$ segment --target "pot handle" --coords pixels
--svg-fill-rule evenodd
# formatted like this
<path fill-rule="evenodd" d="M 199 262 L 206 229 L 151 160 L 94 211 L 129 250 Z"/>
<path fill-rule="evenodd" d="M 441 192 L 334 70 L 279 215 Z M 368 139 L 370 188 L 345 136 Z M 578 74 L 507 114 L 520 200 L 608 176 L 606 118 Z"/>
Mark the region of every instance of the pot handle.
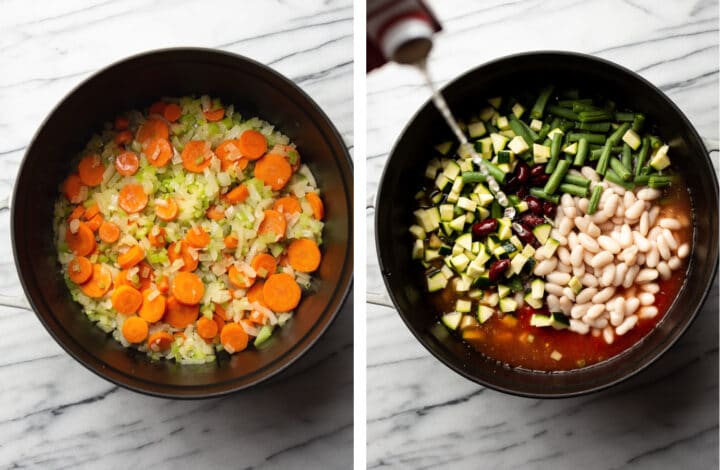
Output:
<path fill-rule="evenodd" d="M 32 309 L 27 299 L 24 295 L 9 295 L 0 293 L 0 306 L 9 307 L 27 310 L 32 310 Z M 4 198 L 0 199 L 0 212 L 9 211 L 10 207 L 10 200 L 9 196 Z"/>

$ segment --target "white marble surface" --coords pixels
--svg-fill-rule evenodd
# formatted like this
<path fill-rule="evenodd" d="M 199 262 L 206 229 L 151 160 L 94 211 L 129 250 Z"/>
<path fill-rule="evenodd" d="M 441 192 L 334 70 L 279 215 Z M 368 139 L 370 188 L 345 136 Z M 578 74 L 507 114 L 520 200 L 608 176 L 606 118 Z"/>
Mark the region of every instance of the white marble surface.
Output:
<path fill-rule="evenodd" d="M 472 384 L 438 362 L 411 335 L 388 300 L 375 257 L 372 202 L 389 149 L 405 124 L 428 97 L 417 73 L 404 67 L 390 65 L 371 74 L 368 81 L 368 213 L 367 263 L 368 285 L 367 459 L 369 468 L 577 469 L 613 469 L 718 468 L 718 284 L 695 323 L 673 349 L 647 371 L 620 386 L 601 393 L 573 399 L 546 401 L 512 397 Z M 429 0 L 446 28 L 437 39 L 429 67 L 440 85 L 473 66 L 502 55 L 534 49 L 567 49 L 595 54 L 630 67 L 660 87 L 684 110 L 708 144 L 716 164 L 718 156 L 718 9 L 716 1 L 657 1 L 645 0 L 607 1 L 562 0 L 512 1 Z"/>
<path fill-rule="evenodd" d="M 348 303 L 316 347 L 274 382 L 224 398 L 191 402 L 150 398 L 118 388 L 92 374 L 63 352 L 30 311 L 0 307 L 0 464 L 0 468 L 58 469 L 63 468 L 111 469 L 116 468 L 349 468 L 352 464 L 352 359 L 352 302 Z M 293 79 L 321 105 L 341 132 L 348 146 L 352 149 L 352 4 L 351 0 L 193 1 L 184 0 L 48 1 L 1 0 L 0 9 L 0 200 L 8 195 L 25 148 L 44 116 L 69 90 L 94 71 L 114 61 L 145 50 L 175 46 L 213 47 L 254 57 Z M 10 248 L 8 212 L 0 212 L 0 293 L 21 294 Z"/>

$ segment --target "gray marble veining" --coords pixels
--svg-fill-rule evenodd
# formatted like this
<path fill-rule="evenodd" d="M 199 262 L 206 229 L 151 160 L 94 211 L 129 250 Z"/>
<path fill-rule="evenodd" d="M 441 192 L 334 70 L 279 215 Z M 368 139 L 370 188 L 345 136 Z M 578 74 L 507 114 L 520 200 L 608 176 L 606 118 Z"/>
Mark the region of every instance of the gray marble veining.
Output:
<path fill-rule="evenodd" d="M 613 469 L 718 468 L 718 295 L 717 282 L 698 318 L 678 344 L 648 370 L 620 386 L 585 397 L 551 401 L 512 397 L 472 384 L 438 362 L 411 335 L 391 305 L 378 268 L 374 242 L 373 199 L 390 147 L 412 115 L 429 97 L 418 73 L 403 66 L 389 65 L 371 74 L 368 80 L 368 166 L 367 257 L 368 320 L 367 427 L 369 468 L 568 469 Z M 718 170 L 718 4 L 713 1 L 614 1 L 532 0 L 504 1 L 435 0 L 429 2 L 446 28 L 437 38 L 429 66 L 439 86 L 466 70 L 495 57 L 528 50 L 557 49 L 590 53 L 623 64 L 656 84 L 675 101 L 702 134 Z"/>
<path fill-rule="evenodd" d="M 228 397 L 202 401 L 176 401 L 147 397 L 121 389 L 93 375 L 63 352 L 30 311 L 0 306 L 0 453 L 0 468 L 74 469 L 151 468 L 348 468 L 352 465 L 353 403 L 352 303 L 351 299 L 316 347 L 274 381 Z M 329 1 L 215 1 L 163 0 L 30 2 L 7 0 L 0 5 L 0 200 L 9 196 L 23 152 L 45 115 L 70 90 L 96 70 L 116 60 L 149 49 L 178 46 L 214 47 L 244 55 L 269 65 L 295 81 L 320 104 L 338 128 L 350 149 L 353 145 L 352 112 L 352 2 L 348 0 Z M 0 213 L 0 293 L 19 295 L 21 291 L 12 261 L 7 210 Z"/>

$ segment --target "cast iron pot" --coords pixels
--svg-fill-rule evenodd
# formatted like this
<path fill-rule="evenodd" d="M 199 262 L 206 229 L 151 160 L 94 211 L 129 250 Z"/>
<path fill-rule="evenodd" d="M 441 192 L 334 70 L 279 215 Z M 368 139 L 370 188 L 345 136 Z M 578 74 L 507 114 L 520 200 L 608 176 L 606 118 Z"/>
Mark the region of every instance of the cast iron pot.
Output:
<path fill-rule="evenodd" d="M 96 374 L 121 386 L 152 395 L 179 398 L 201 398 L 215 396 L 246 388 L 278 373 L 306 352 L 328 327 L 343 303 L 352 281 L 352 212 L 353 178 L 350 158 L 339 133 L 316 103 L 291 81 L 266 66 L 238 55 L 207 49 L 184 48 L 153 51 L 128 58 L 106 68 L 79 85 L 54 109 L 33 138 L 19 170 L 11 206 L 13 248 L 18 273 L 26 295 L 34 311 L 55 340 L 74 358 Z M 319 279 L 318 291 L 302 300 L 291 323 L 276 331 L 271 345 L 261 350 L 250 349 L 234 356 L 219 355 L 217 362 L 199 366 L 182 366 L 170 361 L 152 362 L 143 354 L 127 350 L 88 320 L 70 296 L 62 277 L 53 242 L 53 205 L 61 182 L 70 171 L 70 159 L 80 151 L 93 133 L 124 110 L 145 108 L 162 96 L 202 95 L 218 96 L 245 116 L 258 116 L 272 123 L 298 145 L 302 157 L 316 176 L 324 198 L 326 213 L 322 264 L 316 274 Z"/>
<path fill-rule="evenodd" d="M 516 369 L 504 366 L 471 349 L 438 327 L 437 314 L 429 304 L 417 263 L 410 259 L 411 236 L 407 228 L 413 223 L 414 195 L 423 180 L 423 174 L 435 143 L 452 137 L 449 128 L 431 102 L 426 103 L 405 128 L 390 154 L 379 188 L 376 209 L 376 241 L 381 271 L 393 302 L 406 325 L 422 344 L 443 363 L 463 376 L 480 384 L 511 394 L 534 397 L 555 397 L 572 396 L 602 389 L 628 378 L 645 368 L 663 354 L 686 330 L 700 309 L 711 287 L 718 259 L 718 184 L 707 152 L 700 138 L 687 118 L 660 90 L 635 73 L 608 61 L 581 54 L 562 52 L 534 52 L 505 57 L 480 66 L 448 84 L 442 92 L 456 116 L 464 116 L 483 107 L 487 97 L 517 93 L 536 83 L 536 88 L 547 83 L 576 87 L 605 96 L 647 115 L 648 121 L 656 125 L 664 139 L 670 143 L 673 161 L 684 175 L 690 191 L 694 213 L 693 248 L 686 282 L 661 323 L 634 347 L 611 359 L 593 366 L 568 372 L 550 373 Z"/>

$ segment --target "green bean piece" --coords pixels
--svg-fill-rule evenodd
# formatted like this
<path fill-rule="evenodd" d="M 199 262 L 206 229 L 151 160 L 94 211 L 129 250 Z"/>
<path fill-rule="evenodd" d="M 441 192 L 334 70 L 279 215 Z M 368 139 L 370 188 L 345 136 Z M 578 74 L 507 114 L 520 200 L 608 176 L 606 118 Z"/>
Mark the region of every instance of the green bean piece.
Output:
<path fill-rule="evenodd" d="M 625 181 L 629 181 L 632 180 L 632 174 L 630 170 L 619 160 L 615 158 L 610 158 L 610 166 L 613 170 L 619 177 Z"/>
<path fill-rule="evenodd" d="M 530 188 L 529 192 L 530 194 L 543 200 L 549 201 L 555 204 L 559 204 L 560 196 L 558 195 L 550 195 L 546 193 L 543 189 L 539 188 Z"/>
<path fill-rule="evenodd" d="M 485 160 L 482 162 L 486 165 L 489 175 L 493 177 L 498 183 L 503 184 L 505 181 L 506 173 L 497 166 L 491 162 Z"/>
<path fill-rule="evenodd" d="M 563 179 L 563 183 L 573 184 L 578 186 L 589 187 L 591 182 L 590 180 L 584 177 L 577 175 L 570 174 L 566 174 L 565 178 Z"/>
<path fill-rule="evenodd" d="M 597 107 L 591 104 L 583 103 L 577 101 L 572 105 L 572 110 L 577 113 L 578 113 L 586 111 L 598 111 L 602 109 Z"/>
<path fill-rule="evenodd" d="M 608 169 L 605 175 L 605 179 L 628 190 L 633 190 L 634 186 L 633 182 L 624 181 L 614 170 Z"/>
<path fill-rule="evenodd" d="M 634 174 L 636 177 L 640 175 L 642 170 L 644 166 L 649 153 L 650 147 L 650 140 L 647 136 L 642 138 L 642 145 L 637 158 Z"/>
<path fill-rule="evenodd" d="M 616 112 L 615 115 L 615 119 L 616 121 L 625 122 L 633 122 L 635 118 L 635 114 L 634 114 L 630 112 Z"/>
<path fill-rule="evenodd" d="M 632 130 L 638 133 L 641 131 L 645 121 L 645 115 L 641 113 L 636 113 L 634 117 L 634 119 L 631 126 Z"/>
<path fill-rule="evenodd" d="M 492 124 L 491 120 L 489 120 L 484 123 L 487 131 L 488 135 L 493 133 L 497 133 L 500 131 L 499 130 L 496 126 Z"/>
<path fill-rule="evenodd" d="M 628 170 L 632 170 L 632 149 L 629 145 L 625 143 L 623 146 L 622 155 L 622 163 Z"/>
<path fill-rule="evenodd" d="M 538 140 L 544 140 L 551 129 L 551 125 L 552 124 L 545 122 L 538 133 Z"/>
<path fill-rule="evenodd" d="M 562 107 L 569 108 L 573 108 L 574 105 L 579 104 L 588 105 L 592 105 L 593 101 L 590 97 L 585 99 L 577 99 L 573 100 L 571 99 L 559 100 L 558 105 Z"/>
<path fill-rule="evenodd" d="M 574 121 L 578 121 L 578 115 L 571 110 L 560 106 L 554 105 L 547 105 L 546 108 L 549 113 L 554 115 L 560 117 Z"/>
<path fill-rule="evenodd" d="M 659 137 L 650 135 L 652 136 L 648 137 L 650 138 L 650 144 L 652 149 L 656 149 L 660 147 L 662 145 L 662 141 Z"/>
<path fill-rule="evenodd" d="M 669 176 L 655 175 L 649 176 L 648 186 L 651 188 L 658 189 L 671 186 L 672 184 L 672 178 Z"/>
<path fill-rule="evenodd" d="M 634 176 L 633 181 L 636 185 L 644 186 L 648 185 L 651 175 L 642 174 L 644 175 L 640 175 Z"/>
<path fill-rule="evenodd" d="M 544 188 L 544 192 L 550 195 L 554 193 L 560 185 L 568 170 L 570 166 L 570 162 L 563 159 L 558 162 L 556 167 L 552 173 L 546 184 Z"/>
<path fill-rule="evenodd" d="M 478 172 L 463 172 L 461 176 L 463 184 L 484 183 L 488 180 L 482 173 Z"/>
<path fill-rule="evenodd" d="M 600 132 L 605 133 L 609 131 L 611 127 L 611 122 L 579 122 L 574 124 L 577 129 L 592 132 Z"/>
<path fill-rule="evenodd" d="M 588 207 L 587 214 L 591 215 L 595 213 L 597 209 L 603 190 L 603 185 L 597 184 L 593 189 L 590 201 Z"/>
<path fill-rule="evenodd" d="M 574 163 L 575 166 L 583 166 L 587 157 L 588 153 L 588 142 L 586 138 L 581 138 L 578 142 L 577 152 L 576 153 Z"/>
<path fill-rule="evenodd" d="M 585 133 L 574 133 L 572 132 L 567 134 L 567 141 L 570 142 L 578 141 L 582 138 L 586 139 L 589 143 L 600 144 L 604 144 L 607 139 L 605 135 L 601 134 Z"/>
<path fill-rule="evenodd" d="M 492 219 L 493 218 L 498 218 L 502 217 L 503 213 L 503 209 L 496 200 L 493 200 L 491 206 L 491 210 L 490 210 Z"/>
<path fill-rule="evenodd" d="M 555 133 L 552 138 L 551 145 L 550 158 L 545 168 L 545 172 L 549 174 L 554 171 L 558 163 L 562 142 L 562 135 L 558 133 Z"/>
<path fill-rule="evenodd" d="M 539 140 L 539 136 L 534 130 L 530 128 L 528 124 L 521 120 L 520 121 L 521 125 L 523 126 L 525 130 L 533 141 L 533 142 L 537 142 Z"/>
<path fill-rule="evenodd" d="M 629 129 L 630 123 L 626 122 L 620 126 L 608 137 L 597 164 L 596 171 L 603 176 L 607 170 L 613 145 L 620 141 L 625 132 Z"/>
<path fill-rule="evenodd" d="M 564 183 L 559 186 L 560 192 L 570 194 L 574 196 L 582 197 L 586 197 L 588 192 L 588 187 L 579 186 L 572 184 L 568 183 Z"/>
<path fill-rule="evenodd" d="M 530 117 L 534 119 L 542 119 L 544 113 L 545 107 L 554 89 L 554 85 L 549 85 L 541 90 L 540 94 L 532 108 L 530 113 Z"/>
<path fill-rule="evenodd" d="M 558 126 L 563 132 L 567 132 L 569 131 L 575 127 L 575 122 L 566 120 L 561 120 L 561 121 Z"/>
<path fill-rule="evenodd" d="M 509 124 L 513 132 L 517 135 L 521 136 L 526 142 L 528 146 L 532 148 L 534 142 L 532 138 L 520 121 L 514 114 L 511 114 L 508 119 L 509 119 Z"/>
<path fill-rule="evenodd" d="M 598 110 L 596 111 L 584 111 L 577 114 L 578 120 L 582 122 L 589 122 L 606 121 L 612 119 L 613 117 L 612 113 L 606 110 Z"/>

